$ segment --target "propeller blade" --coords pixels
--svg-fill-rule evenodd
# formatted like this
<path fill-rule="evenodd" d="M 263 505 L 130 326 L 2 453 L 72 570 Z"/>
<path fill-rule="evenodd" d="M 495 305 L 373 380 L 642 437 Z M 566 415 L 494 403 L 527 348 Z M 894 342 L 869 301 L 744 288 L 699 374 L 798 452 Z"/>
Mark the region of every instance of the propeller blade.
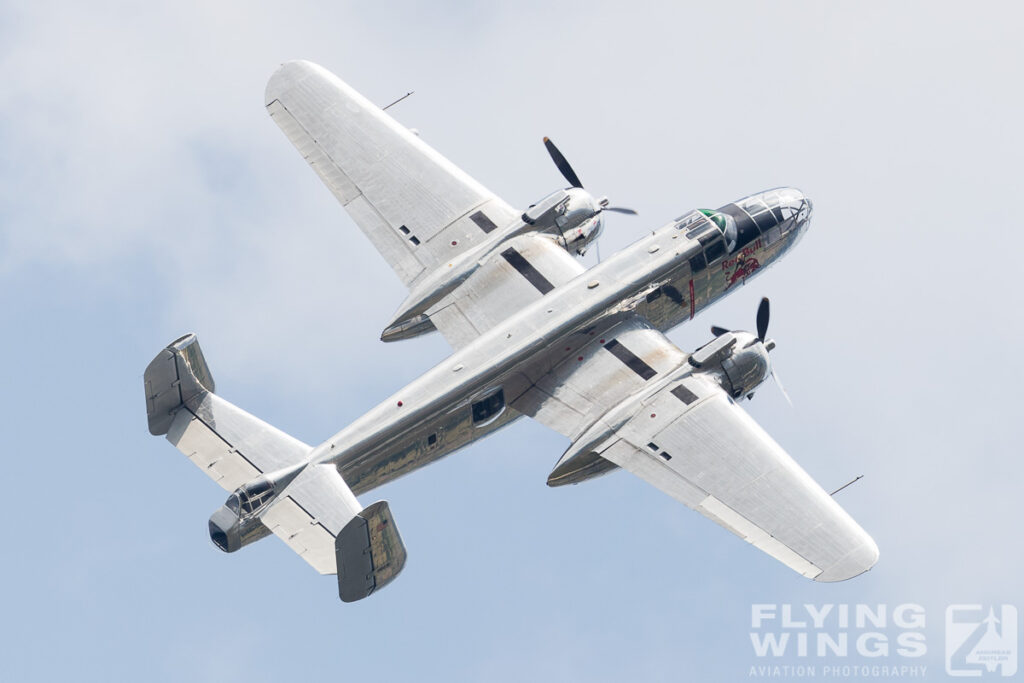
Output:
<path fill-rule="evenodd" d="M 595 240 L 594 242 L 597 261 L 599 265 L 601 261 L 600 248 L 600 240 Z"/>
<path fill-rule="evenodd" d="M 773 367 L 771 371 L 771 375 L 783 396 L 786 400 L 790 407 L 794 407 L 793 403 L 788 394 L 785 390 L 783 385 Z"/>
<path fill-rule="evenodd" d="M 621 207 L 606 207 L 601 210 L 630 215 L 638 215 L 637 211 L 629 208 Z"/>
<path fill-rule="evenodd" d="M 711 329 L 712 334 L 716 337 L 718 337 L 730 331 L 725 328 L 713 325 Z"/>
<path fill-rule="evenodd" d="M 584 188 L 578 177 L 566 159 L 554 144 L 548 137 L 544 137 L 544 143 L 552 159 L 559 170 L 572 187 L 579 188 Z"/>
<path fill-rule="evenodd" d="M 756 318 L 757 334 L 758 338 L 761 342 L 765 341 L 770 315 L 770 305 L 768 297 L 763 297 L 758 308 Z"/>

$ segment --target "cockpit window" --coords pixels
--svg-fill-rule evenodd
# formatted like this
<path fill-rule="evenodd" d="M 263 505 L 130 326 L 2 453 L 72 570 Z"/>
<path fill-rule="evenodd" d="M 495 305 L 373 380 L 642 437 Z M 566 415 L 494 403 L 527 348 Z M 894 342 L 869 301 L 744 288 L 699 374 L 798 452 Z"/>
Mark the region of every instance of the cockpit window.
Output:
<path fill-rule="evenodd" d="M 271 482 L 265 479 L 260 479 L 250 486 L 246 487 L 247 493 L 252 497 L 261 497 L 267 492 L 272 490 L 273 486 Z"/>
<path fill-rule="evenodd" d="M 718 228 L 724 239 L 726 252 L 731 253 L 736 247 L 738 232 L 735 219 L 731 215 L 717 211 L 706 209 L 702 209 L 699 211 L 709 218 Z"/>
<path fill-rule="evenodd" d="M 273 497 L 274 489 L 272 482 L 265 479 L 261 479 L 251 484 L 244 486 L 238 489 L 232 498 L 237 498 L 240 504 L 241 510 L 244 514 L 250 514 L 259 509 Z M 231 502 L 229 498 L 229 507 Z"/>
<path fill-rule="evenodd" d="M 719 227 L 720 231 L 724 232 L 727 228 L 727 223 L 725 217 L 720 213 L 703 209 L 700 211 Z"/>

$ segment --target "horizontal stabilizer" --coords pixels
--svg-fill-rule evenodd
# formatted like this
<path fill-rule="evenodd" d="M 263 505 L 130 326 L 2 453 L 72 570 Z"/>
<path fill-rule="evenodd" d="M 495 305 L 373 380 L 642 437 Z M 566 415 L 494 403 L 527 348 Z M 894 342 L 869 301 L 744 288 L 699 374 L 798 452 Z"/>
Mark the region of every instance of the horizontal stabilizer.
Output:
<path fill-rule="evenodd" d="M 292 467 L 306 460 L 312 450 L 309 446 L 214 394 L 214 383 L 196 335 L 188 334 L 172 342 L 154 358 L 144 373 L 148 425 L 152 435 L 163 435 L 206 474 L 226 490 L 231 491 L 260 475 Z"/>
<path fill-rule="evenodd" d="M 391 582 L 403 568 L 406 560 L 406 550 L 386 501 L 380 501 L 365 508 L 347 524 L 337 536 L 335 543 L 340 599 L 345 602 L 352 602 L 362 599 Z"/>

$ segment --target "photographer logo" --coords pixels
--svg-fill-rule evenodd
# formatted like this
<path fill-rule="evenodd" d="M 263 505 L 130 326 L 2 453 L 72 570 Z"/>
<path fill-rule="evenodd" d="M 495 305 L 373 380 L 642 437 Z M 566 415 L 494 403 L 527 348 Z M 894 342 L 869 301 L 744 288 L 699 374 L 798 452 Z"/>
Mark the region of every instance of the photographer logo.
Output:
<path fill-rule="evenodd" d="M 1016 608 L 1011 605 L 1002 605 L 997 609 L 976 604 L 950 605 L 946 611 L 946 673 L 951 676 L 970 677 L 1011 677 L 1017 672 L 1018 616 Z"/>

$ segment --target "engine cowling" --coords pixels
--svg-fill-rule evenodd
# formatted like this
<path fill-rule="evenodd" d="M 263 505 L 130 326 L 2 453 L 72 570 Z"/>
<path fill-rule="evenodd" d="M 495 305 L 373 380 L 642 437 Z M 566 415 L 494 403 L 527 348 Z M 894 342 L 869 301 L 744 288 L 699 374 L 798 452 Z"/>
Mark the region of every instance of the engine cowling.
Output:
<path fill-rule="evenodd" d="M 522 216 L 524 222 L 534 227 L 537 231 L 550 234 L 556 238 L 560 245 L 568 251 L 582 256 L 587 250 L 589 244 L 598 238 L 603 230 L 603 204 L 581 188 L 570 188 L 554 192 L 530 207 Z"/>
<path fill-rule="evenodd" d="M 734 398 L 749 395 L 757 387 L 765 381 L 771 372 L 768 351 L 765 344 L 759 341 L 755 336 L 748 333 L 733 333 L 741 337 L 741 342 L 734 347 L 733 353 L 722 361 L 722 371 L 724 378 L 723 386 L 728 385 Z"/>
<path fill-rule="evenodd" d="M 756 336 L 747 332 L 736 331 L 723 333 L 696 351 L 689 357 L 689 364 L 701 371 L 715 376 L 722 387 L 735 399 L 748 395 L 770 375 L 771 369 L 768 353 L 774 346 L 774 341 L 770 340 L 763 342 Z"/>

